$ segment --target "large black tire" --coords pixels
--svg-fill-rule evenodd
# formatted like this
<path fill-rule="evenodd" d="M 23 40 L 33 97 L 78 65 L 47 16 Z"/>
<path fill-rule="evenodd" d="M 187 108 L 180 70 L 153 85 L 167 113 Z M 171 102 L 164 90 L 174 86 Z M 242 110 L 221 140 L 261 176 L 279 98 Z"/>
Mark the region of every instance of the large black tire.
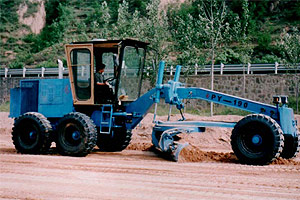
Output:
<path fill-rule="evenodd" d="M 262 114 L 250 114 L 238 122 L 235 126 L 232 132 L 231 138 L 231 142 L 232 148 L 235 154 L 241 163 L 245 164 L 256 165 L 265 165 L 271 162 L 279 157 L 283 149 L 284 144 L 283 140 L 284 140 L 282 129 L 280 127 L 277 122 L 270 117 Z"/>
<path fill-rule="evenodd" d="M 284 147 L 282 152 L 280 156 L 283 158 L 288 159 L 296 157 L 300 150 L 300 136 L 298 132 L 297 133 L 296 137 L 290 134 L 284 134 Z"/>
<path fill-rule="evenodd" d="M 50 123 L 45 116 L 39 113 L 33 112 L 29 112 L 22 115 L 15 119 L 12 134 L 12 139 L 16 149 L 18 152 L 28 154 L 35 154 L 44 153 L 50 149 L 51 143 L 51 136 L 52 128 Z"/>
<path fill-rule="evenodd" d="M 109 134 L 100 134 L 99 132 L 98 136 L 97 145 L 101 151 L 111 152 L 115 152 L 124 150 L 129 144 L 131 140 L 132 133 L 131 130 L 127 130 L 124 128 L 117 128 L 113 130 L 112 129 L 113 133 Z"/>
<path fill-rule="evenodd" d="M 73 112 L 66 115 L 60 120 L 57 127 L 56 144 L 58 152 L 63 155 L 72 156 L 84 156 L 91 152 L 96 145 L 97 137 L 97 132 L 96 127 L 93 121 L 86 115 L 82 113 L 77 112 Z"/>

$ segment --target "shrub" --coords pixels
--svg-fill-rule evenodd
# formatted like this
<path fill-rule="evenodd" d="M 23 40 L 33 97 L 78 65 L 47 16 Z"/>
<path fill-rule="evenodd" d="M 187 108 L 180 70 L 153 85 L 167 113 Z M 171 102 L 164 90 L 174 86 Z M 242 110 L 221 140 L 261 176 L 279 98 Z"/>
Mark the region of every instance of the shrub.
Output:
<path fill-rule="evenodd" d="M 257 58 L 252 61 L 254 63 L 274 63 L 276 62 L 281 63 L 282 59 L 279 57 L 278 57 L 275 55 L 265 54 L 267 55 L 262 56 L 261 58 Z"/>
<path fill-rule="evenodd" d="M 257 44 L 258 42 L 258 47 L 261 51 L 268 50 L 270 48 L 270 44 L 272 40 L 271 35 L 270 33 L 260 33 L 259 35 L 258 33 Z"/>
<path fill-rule="evenodd" d="M 37 65 L 37 68 L 42 68 L 42 67 L 46 68 L 50 68 L 57 67 L 57 63 L 56 63 L 53 61 L 48 60 L 48 61 L 41 62 L 41 63 Z"/>
<path fill-rule="evenodd" d="M 18 61 L 15 61 L 11 62 L 8 66 L 9 68 L 14 69 L 20 68 L 24 67 L 24 63 Z"/>

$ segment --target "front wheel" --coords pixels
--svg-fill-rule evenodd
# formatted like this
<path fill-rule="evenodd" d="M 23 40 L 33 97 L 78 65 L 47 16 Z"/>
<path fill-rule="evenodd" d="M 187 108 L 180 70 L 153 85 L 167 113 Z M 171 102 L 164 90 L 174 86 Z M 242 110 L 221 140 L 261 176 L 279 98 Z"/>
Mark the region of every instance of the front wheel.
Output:
<path fill-rule="evenodd" d="M 50 149 L 51 143 L 51 137 L 52 128 L 50 123 L 45 116 L 39 113 L 33 112 L 29 112 L 22 115 L 15 119 L 14 125 L 12 133 L 12 139 L 14 144 L 17 151 L 21 153 L 32 154 L 44 153 Z"/>
<path fill-rule="evenodd" d="M 63 155 L 76 156 L 84 156 L 91 152 L 96 145 L 97 137 L 97 131 L 94 123 L 87 115 L 77 112 L 73 112 L 75 113 L 70 113 L 66 115 L 59 121 L 57 129 L 57 137 L 56 141 L 58 152 Z"/>
<path fill-rule="evenodd" d="M 247 116 L 238 122 L 235 126 L 232 132 L 231 138 L 231 142 L 232 148 L 235 154 L 241 163 L 253 165 L 263 165 L 267 164 L 271 162 L 279 157 L 283 149 L 283 139 L 284 139 L 282 130 L 276 121 L 270 117 L 265 115 L 259 114 L 252 114 Z"/>
<path fill-rule="evenodd" d="M 297 132 L 296 136 L 294 136 L 290 134 L 284 134 L 284 147 L 282 152 L 280 156 L 283 158 L 288 159 L 296 157 L 300 150 L 300 136 L 298 132 Z"/>
<path fill-rule="evenodd" d="M 116 128 L 112 130 L 111 134 L 98 134 L 98 138 L 97 145 L 101 151 L 112 152 L 121 151 L 125 149 L 129 144 L 131 140 L 132 133 L 131 130 L 127 130 L 124 128 Z"/>

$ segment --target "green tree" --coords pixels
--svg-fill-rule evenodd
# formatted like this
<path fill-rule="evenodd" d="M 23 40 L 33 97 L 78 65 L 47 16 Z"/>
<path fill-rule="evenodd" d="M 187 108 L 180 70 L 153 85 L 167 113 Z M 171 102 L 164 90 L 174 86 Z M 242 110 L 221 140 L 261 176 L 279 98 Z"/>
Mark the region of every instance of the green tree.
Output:
<path fill-rule="evenodd" d="M 86 23 L 90 28 L 92 33 L 98 38 L 108 38 L 112 35 L 111 32 L 111 24 L 110 26 L 111 20 L 111 16 L 110 11 L 108 5 L 106 1 L 103 1 L 100 5 L 97 1 L 93 7 L 94 9 L 92 13 L 90 13 L 85 21 L 85 25 Z"/>
<path fill-rule="evenodd" d="M 124 38 L 128 37 L 128 32 L 130 25 L 131 18 L 131 14 L 129 12 L 129 6 L 128 2 L 124 0 L 122 4 L 119 5 L 118 12 L 118 18 L 116 23 L 114 27 L 115 36 L 122 38 Z"/>
<path fill-rule="evenodd" d="M 207 48 L 208 46 L 210 56 L 209 57 L 211 61 L 211 88 L 213 91 L 214 87 L 214 68 L 216 53 L 217 48 L 219 47 L 221 43 L 225 42 L 225 35 L 228 34 L 230 27 L 229 28 L 229 23 L 225 22 L 226 14 L 226 8 L 225 1 L 215 1 L 212 0 L 208 1 L 203 1 L 202 7 L 201 8 L 202 14 L 199 15 L 200 23 L 201 26 L 204 32 L 207 37 Z M 213 115 L 213 103 L 211 103 L 211 115 Z"/>
<path fill-rule="evenodd" d="M 130 37 L 149 42 L 150 44 L 150 60 L 154 60 L 154 71 L 156 71 L 156 67 L 159 60 L 165 58 L 168 53 L 168 39 L 170 38 L 168 28 L 167 18 L 166 13 L 159 9 L 160 0 L 153 0 L 147 4 L 146 9 L 146 14 L 142 15 L 137 9 L 133 14 L 130 13 L 129 8 L 129 3 L 126 1 L 119 5 L 117 23 L 113 25 L 114 29 L 115 37 L 122 38 Z"/>
<path fill-rule="evenodd" d="M 165 12 L 159 8 L 160 0 L 153 0 L 148 4 L 147 5 L 147 9 L 146 7 L 147 12 L 145 24 L 145 35 L 146 39 L 150 42 L 150 47 L 155 50 L 155 52 L 156 56 L 152 56 L 153 60 L 155 60 L 156 64 L 157 64 L 159 60 L 164 59 L 165 59 L 168 54 L 169 50 L 168 48 L 169 48 L 168 42 L 170 37 L 168 29 L 167 17 L 166 12 Z"/>
<path fill-rule="evenodd" d="M 296 67 L 299 66 L 300 60 L 300 31 L 295 27 L 293 27 L 291 32 L 289 32 L 285 29 L 281 35 L 282 35 L 282 37 L 278 46 L 281 50 L 286 63 L 287 64 L 292 67 Z"/>

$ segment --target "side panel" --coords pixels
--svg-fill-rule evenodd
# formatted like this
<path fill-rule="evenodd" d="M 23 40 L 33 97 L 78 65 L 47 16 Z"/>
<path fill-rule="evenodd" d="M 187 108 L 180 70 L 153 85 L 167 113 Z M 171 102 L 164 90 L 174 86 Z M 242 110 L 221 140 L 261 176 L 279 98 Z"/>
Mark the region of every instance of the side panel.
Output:
<path fill-rule="evenodd" d="M 10 117 L 18 117 L 18 116 L 27 112 L 37 112 L 38 110 L 38 95 L 39 81 L 41 80 L 22 80 L 20 83 L 20 87 L 18 88 L 11 89 L 11 97 L 10 110 Z"/>
<path fill-rule="evenodd" d="M 295 138 L 297 135 L 297 127 L 296 122 L 293 111 L 291 108 L 284 107 L 280 107 L 279 109 L 280 121 L 280 125 L 285 135 L 286 134 L 290 134 L 294 136 Z"/>
<path fill-rule="evenodd" d="M 73 111 L 73 104 L 71 90 L 70 86 L 69 79 L 42 79 L 41 81 L 40 79 L 39 92 L 39 100 L 38 111 L 47 117 L 61 117 L 66 114 Z"/>
<path fill-rule="evenodd" d="M 28 112 L 37 112 L 38 110 L 38 96 L 39 80 L 23 80 L 25 81 L 21 81 L 21 114 Z"/>
<path fill-rule="evenodd" d="M 20 99 L 21 93 L 21 88 L 14 88 L 10 90 L 10 113 L 9 117 L 14 118 L 19 116 L 20 115 L 21 105 L 21 97 Z"/>
<path fill-rule="evenodd" d="M 126 112 L 132 114 L 132 120 L 128 121 L 126 124 L 127 129 L 134 129 L 138 124 L 144 117 L 147 113 L 149 109 L 150 109 L 154 102 L 154 98 L 156 93 L 156 89 L 152 89 L 142 96 L 140 97 L 135 101 L 129 104 L 126 108 Z"/>

